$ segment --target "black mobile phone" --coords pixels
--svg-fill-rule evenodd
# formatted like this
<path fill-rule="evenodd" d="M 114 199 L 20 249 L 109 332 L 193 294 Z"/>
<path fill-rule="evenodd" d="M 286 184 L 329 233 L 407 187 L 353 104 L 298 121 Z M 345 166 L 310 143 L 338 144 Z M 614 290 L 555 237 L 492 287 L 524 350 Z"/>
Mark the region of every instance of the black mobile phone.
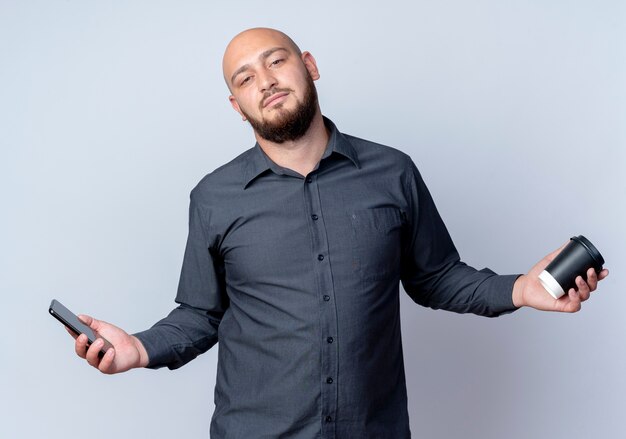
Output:
<path fill-rule="evenodd" d="M 97 338 L 101 338 L 105 342 L 99 353 L 99 357 L 102 358 L 105 353 L 111 348 L 113 347 L 110 342 L 105 339 L 101 336 L 97 337 L 93 330 L 79 320 L 77 316 L 58 301 L 53 299 L 49 308 L 49 313 L 73 332 L 77 335 L 84 334 L 88 337 L 88 346 L 92 344 Z"/>

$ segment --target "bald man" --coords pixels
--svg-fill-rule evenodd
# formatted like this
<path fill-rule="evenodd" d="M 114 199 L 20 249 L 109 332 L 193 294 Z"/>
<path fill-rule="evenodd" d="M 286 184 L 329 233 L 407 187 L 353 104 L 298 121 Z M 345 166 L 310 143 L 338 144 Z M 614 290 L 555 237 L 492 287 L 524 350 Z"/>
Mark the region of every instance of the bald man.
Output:
<path fill-rule="evenodd" d="M 210 430 L 211 438 L 378 438 L 401 439 L 410 437 L 399 318 L 399 283 L 417 304 L 432 308 L 495 317 L 525 306 L 547 311 L 577 312 L 609 271 L 590 271 L 566 295 L 555 301 L 541 286 L 537 276 L 560 249 L 545 257 L 525 275 L 497 275 L 488 269 L 478 270 L 463 264 L 411 157 L 398 150 L 344 134 L 321 113 L 314 83 L 320 76 L 315 59 L 280 31 L 262 28 L 243 31 L 230 42 L 223 57 L 223 72 L 234 110 L 254 128 L 255 146 L 203 178 L 190 194 L 189 232 L 176 300 L 179 306 L 149 329 L 133 336 L 110 324 L 84 315 L 80 318 L 115 346 L 99 359 L 101 339 L 88 348 L 85 334 L 75 338 L 76 353 L 104 373 L 113 374 L 140 367 L 177 369 L 219 342 L 214 412 Z"/>

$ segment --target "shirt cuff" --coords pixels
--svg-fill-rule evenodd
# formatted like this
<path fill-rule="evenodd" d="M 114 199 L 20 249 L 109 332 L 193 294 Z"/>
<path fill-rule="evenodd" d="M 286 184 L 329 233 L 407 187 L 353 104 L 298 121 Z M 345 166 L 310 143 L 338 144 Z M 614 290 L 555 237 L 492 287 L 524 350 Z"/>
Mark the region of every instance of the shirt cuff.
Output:
<path fill-rule="evenodd" d="M 158 328 L 152 328 L 133 334 L 143 345 L 148 355 L 148 363 L 147 368 L 156 369 L 166 366 L 170 362 L 172 361 L 172 355 L 170 346 L 162 342 L 163 338 L 159 333 Z"/>
<path fill-rule="evenodd" d="M 511 275 L 498 275 L 489 279 L 492 288 L 490 289 L 491 293 L 488 301 L 491 309 L 496 315 L 510 314 L 520 308 L 514 305 L 513 300 L 513 287 L 516 281 L 523 274 L 513 274 Z"/>

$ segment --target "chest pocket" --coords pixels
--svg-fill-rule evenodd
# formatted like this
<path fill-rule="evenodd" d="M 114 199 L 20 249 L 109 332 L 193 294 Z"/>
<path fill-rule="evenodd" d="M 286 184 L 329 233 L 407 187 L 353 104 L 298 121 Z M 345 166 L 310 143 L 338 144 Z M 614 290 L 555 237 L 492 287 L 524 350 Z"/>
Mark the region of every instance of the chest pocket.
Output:
<path fill-rule="evenodd" d="M 357 210 L 349 213 L 351 222 L 352 236 L 352 269 L 359 274 L 363 280 L 374 280 L 385 279 L 399 274 L 400 268 L 402 216 L 401 211 L 393 206 L 380 208 Z"/>

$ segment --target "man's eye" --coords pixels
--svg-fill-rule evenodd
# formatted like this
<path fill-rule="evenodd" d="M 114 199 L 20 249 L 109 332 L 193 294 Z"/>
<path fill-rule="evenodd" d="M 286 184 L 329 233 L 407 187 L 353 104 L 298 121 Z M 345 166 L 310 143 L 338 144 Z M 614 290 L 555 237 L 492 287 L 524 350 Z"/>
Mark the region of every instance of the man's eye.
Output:
<path fill-rule="evenodd" d="M 241 81 L 241 85 L 243 85 L 250 81 L 251 80 L 251 76 L 248 76 L 246 77 Z"/>
<path fill-rule="evenodd" d="M 283 61 L 283 59 L 278 59 L 274 61 L 270 64 L 272 65 L 276 65 Z"/>

